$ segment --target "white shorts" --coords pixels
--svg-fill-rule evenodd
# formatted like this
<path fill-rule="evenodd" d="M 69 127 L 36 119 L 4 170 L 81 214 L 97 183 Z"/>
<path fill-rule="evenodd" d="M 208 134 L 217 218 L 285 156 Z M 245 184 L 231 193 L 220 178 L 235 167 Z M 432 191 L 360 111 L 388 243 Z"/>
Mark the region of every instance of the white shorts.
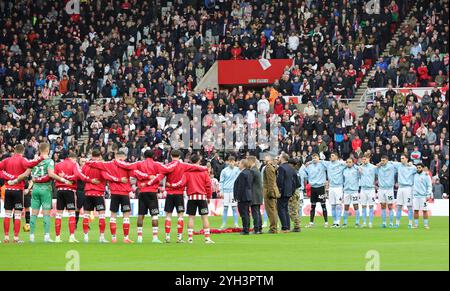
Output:
<path fill-rule="evenodd" d="M 412 194 L 412 187 L 401 187 L 398 189 L 396 203 L 401 206 L 412 206 L 413 199 Z"/>
<path fill-rule="evenodd" d="M 413 200 L 413 209 L 415 210 L 424 211 L 428 211 L 428 205 L 427 198 L 423 197 L 414 197 Z"/>
<path fill-rule="evenodd" d="M 380 189 L 379 188 L 378 193 L 379 202 L 385 204 L 393 204 L 394 202 L 394 193 L 393 189 Z"/>
<path fill-rule="evenodd" d="M 344 193 L 344 205 L 358 204 L 359 202 L 359 193 L 357 192 L 353 193 Z"/>
<path fill-rule="evenodd" d="M 329 202 L 331 205 L 335 205 L 342 204 L 343 200 L 343 188 L 341 187 L 330 187 L 329 190 Z"/>
<path fill-rule="evenodd" d="M 360 201 L 363 206 L 367 206 L 366 205 L 372 206 L 375 205 L 375 189 L 361 189 L 360 194 Z"/>
<path fill-rule="evenodd" d="M 232 192 L 226 192 L 222 195 L 224 196 L 223 201 L 223 205 L 225 206 L 229 206 L 233 207 L 237 206 L 237 202 L 234 198 L 234 196 Z"/>

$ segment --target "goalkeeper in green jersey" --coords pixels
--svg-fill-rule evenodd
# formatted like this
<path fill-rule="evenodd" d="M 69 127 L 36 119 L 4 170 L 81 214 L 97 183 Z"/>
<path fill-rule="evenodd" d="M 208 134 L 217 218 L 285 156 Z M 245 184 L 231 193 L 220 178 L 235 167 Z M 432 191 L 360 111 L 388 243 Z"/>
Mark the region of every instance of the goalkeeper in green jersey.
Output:
<path fill-rule="evenodd" d="M 53 242 L 50 238 L 50 212 L 52 208 L 52 179 L 60 181 L 67 184 L 73 183 L 64 178 L 59 176 L 54 173 L 54 161 L 48 157 L 50 146 L 48 143 L 41 143 L 39 146 L 39 150 L 46 158 L 31 170 L 32 180 L 32 194 L 31 203 L 32 213 L 30 223 L 30 242 L 34 242 L 34 235 L 37 217 L 42 206 L 44 221 L 44 242 Z"/>

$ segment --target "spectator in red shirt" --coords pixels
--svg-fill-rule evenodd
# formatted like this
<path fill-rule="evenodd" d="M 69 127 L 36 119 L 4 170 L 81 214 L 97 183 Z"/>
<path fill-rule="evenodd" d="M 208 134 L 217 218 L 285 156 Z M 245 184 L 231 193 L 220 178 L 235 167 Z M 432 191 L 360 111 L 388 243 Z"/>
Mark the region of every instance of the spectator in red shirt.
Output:
<path fill-rule="evenodd" d="M 283 105 L 280 99 L 281 98 L 277 98 L 274 105 L 274 114 L 281 116 L 283 114 L 284 110 Z"/>
<path fill-rule="evenodd" d="M 428 69 L 424 62 L 423 61 L 417 70 L 417 71 L 419 78 L 420 83 L 422 87 L 427 87 L 430 79 L 430 77 L 428 73 Z"/>
<path fill-rule="evenodd" d="M 239 60 L 243 58 L 241 56 L 242 50 L 237 42 L 235 42 L 235 43 L 232 49 L 231 48 L 232 59 L 235 60 Z"/>
<path fill-rule="evenodd" d="M 354 152 L 359 148 L 361 148 L 362 144 L 362 140 L 358 137 L 360 136 L 356 136 L 352 141 L 351 143 L 352 145 L 353 152 Z"/>

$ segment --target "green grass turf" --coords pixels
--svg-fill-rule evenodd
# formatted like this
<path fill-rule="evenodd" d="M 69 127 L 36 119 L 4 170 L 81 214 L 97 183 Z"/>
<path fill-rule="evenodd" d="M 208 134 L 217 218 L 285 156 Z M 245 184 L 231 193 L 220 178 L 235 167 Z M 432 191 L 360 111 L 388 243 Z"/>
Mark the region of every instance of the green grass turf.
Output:
<path fill-rule="evenodd" d="M 244 236 L 237 234 L 228 234 L 212 235 L 215 245 L 204 245 L 202 236 L 194 236 L 194 245 L 172 243 L 157 245 L 151 243 L 151 233 L 150 220 L 146 219 L 143 244 L 126 245 L 121 242 L 122 234 L 121 219 L 118 223 L 118 244 L 98 244 L 98 221 L 91 223 L 90 243 L 68 244 L 42 244 L 42 219 L 38 220 L 35 244 L 28 243 L 28 234 L 21 233 L 21 238 L 25 240 L 23 245 L 7 244 L 0 244 L 0 270 L 65 270 L 67 261 L 66 254 L 71 249 L 79 252 L 81 270 L 364 270 L 368 261 L 365 254 L 372 249 L 380 253 L 380 270 L 449 270 L 449 224 L 448 217 L 432 217 L 430 220 L 431 230 L 426 230 L 422 228 L 414 230 L 407 229 L 407 219 L 403 218 L 403 224 L 400 229 L 379 229 L 379 217 L 375 222 L 374 229 L 356 229 L 351 226 L 346 229 L 323 229 L 322 218 L 318 216 L 315 229 L 303 229 L 301 233 L 293 233 L 273 235 L 268 234 Z M 67 242 L 68 236 L 67 220 L 63 220 L 62 238 Z M 135 219 L 132 219 L 130 238 L 134 240 L 136 236 Z M 220 227 L 220 217 L 213 217 L 211 221 L 211 227 Z M 81 241 L 83 237 L 80 221 L 76 236 Z M 160 240 L 164 238 L 163 227 L 163 219 L 160 219 Z M 176 238 L 176 225 L 173 225 L 172 241 Z M 109 228 L 107 224 L 106 238 L 110 240 Z M 196 229 L 200 227 L 197 220 Z M 54 232 L 52 223 L 52 238 Z M 302 222 L 306 223 L 307 217 Z"/>

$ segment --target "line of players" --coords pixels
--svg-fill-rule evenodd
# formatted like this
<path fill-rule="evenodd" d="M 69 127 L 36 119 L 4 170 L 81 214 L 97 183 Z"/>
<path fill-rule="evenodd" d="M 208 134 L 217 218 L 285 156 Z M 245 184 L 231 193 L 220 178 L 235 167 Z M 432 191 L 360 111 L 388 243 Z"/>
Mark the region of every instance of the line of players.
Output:
<path fill-rule="evenodd" d="M 329 199 L 333 221 L 332 228 L 339 228 L 341 221 L 342 205 L 344 206 L 342 227 L 347 227 L 350 206 L 352 205 L 355 212 L 356 227 L 360 226 L 360 218 L 359 203 L 362 207 L 362 227 L 367 227 L 367 206 L 369 210 L 369 227 L 373 226 L 374 211 L 377 195 L 381 206 L 382 228 L 387 228 L 387 208 L 389 212 L 389 228 L 399 228 L 403 207 L 408 208 L 409 228 L 418 228 L 419 211 L 423 211 L 424 227 L 429 229 L 427 202 L 432 196 L 432 188 L 431 177 L 424 170 L 424 164 L 413 165 L 406 156 L 402 154 L 400 162 L 389 161 L 387 156 L 383 156 L 379 164 L 375 165 L 370 163 L 370 154 L 363 155 L 361 165 L 355 165 L 352 159 L 341 161 L 337 153 L 332 153 L 329 161 L 320 160 L 319 155 L 313 154 L 312 161 L 305 164 L 300 168 L 299 174 L 303 191 L 307 182 L 311 185 L 311 213 L 309 226 L 313 228 L 316 204 L 320 203 L 323 210 L 326 228 L 328 224 L 326 205 L 325 185 L 327 178 L 329 185 Z M 398 187 L 397 198 L 394 197 L 394 188 L 397 175 Z M 396 222 L 394 226 L 394 202 L 397 206 L 396 213 Z M 376 182 L 379 188 L 376 194 Z"/>
<path fill-rule="evenodd" d="M 56 242 L 60 242 L 61 223 L 63 210 L 67 210 L 69 214 L 69 242 L 77 242 L 75 235 L 76 181 L 81 180 L 86 183 L 83 221 L 84 241 L 89 241 L 89 211 L 98 210 L 99 217 L 100 242 L 106 242 L 104 235 L 106 226 L 104 193 L 107 181 L 111 194 L 111 216 L 109 225 L 112 236 L 112 242 L 116 242 L 116 217 L 120 206 L 124 216 L 123 223 L 124 243 L 132 243 L 129 237 L 130 221 L 129 217 L 131 184 L 130 177 L 136 177 L 139 189 L 138 242 L 142 242 L 143 222 L 145 215 L 150 212 L 152 219 L 153 242 L 160 243 L 158 236 L 158 216 L 159 212 L 157 194 L 159 184 L 166 177 L 165 185 L 167 193 L 165 207 L 166 217 L 165 222 L 166 242 L 170 242 L 172 212 L 175 208 L 178 214 L 177 229 L 178 229 L 177 242 L 183 242 L 182 235 L 184 227 L 183 213 L 185 212 L 183 194 L 186 187 L 189 200 L 187 205 L 189 242 L 193 242 L 193 224 L 197 208 L 202 218 L 206 242 L 211 243 L 208 219 L 208 200 L 211 195 L 211 182 L 206 172 L 208 168 L 199 166 L 199 156 L 194 156 L 191 164 L 180 162 L 180 151 L 172 151 L 172 162 L 165 166 L 152 160 L 152 151 L 145 152 L 145 160 L 131 164 L 124 162 L 126 156 L 121 152 L 117 153 L 115 160 L 108 162 L 102 162 L 100 152 L 93 149 L 92 158 L 80 169 L 75 155 L 71 155 L 63 161 L 55 165 L 48 156 L 50 148 L 48 144 L 43 143 L 39 145 L 40 157 L 32 161 L 23 158 L 24 149 L 22 145 L 17 145 L 13 156 L 0 162 L 0 176 L 7 181 L 5 197 L 4 242 L 9 242 L 10 219 L 14 218 L 14 242 L 20 242 L 18 237 L 23 206 L 24 181 L 31 173 L 32 181 L 32 192 L 30 228 L 30 241 L 34 242 L 34 235 L 37 216 L 42 206 L 44 220 L 44 241 L 50 242 L 50 211 L 52 207 L 52 180 L 54 180 L 57 191 L 56 217 L 55 222 Z M 303 191 L 307 182 L 311 185 L 311 202 L 312 206 L 309 227 L 313 227 L 316 204 L 320 203 L 323 208 L 325 223 L 328 224 L 326 207 L 325 184 L 328 177 L 329 185 L 329 199 L 332 207 L 333 227 L 339 227 L 341 218 L 341 206 L 344 205 L 344 227 L 347 226 L 349 209 L 352 204 L 356 214 L 356 225 L 359 226 L 360 218 L 359 203 L 362 207 L 362 226 L 366 227 L 367 205 L 369 209 L 369 227 L 372 227 L 376 197 L 375 184 L 378 179 L 378 196 L 382 209 L 382 227 L 387 227 L 386 216 L 389 208 L 389 227 L 399 227 L 403 206 L 408 207 L 409 228 L 417 227 L 419 210 L 424 211 L 424 226 L 428 228 L 427 200 L 431 195 L 431 179 L 423 170 L 423 165 L 412 165 L 406 156 L 401 155 L 401 162 L 390 162 L 385 155 L 377 166 L 370 164 L 370 156 L 363 156 L 361 165 L 354 165 L 352 160 L 340 161 L 337 153 L 332 153 L 329 161 L 320 160 L 318 155 L 313 155 L 313 160 L 300 168 L 299 174 Z M 397 174 L 399 187 L 396 201 L 394 197 L 395 175 Z M 397 205 L 396 223 L 394 226 L 394 201 Z M 415 222 L 413 226 L 413 208 Z"/>
<path fill-rule="evenodd" d="M 123 214 L 123 243 L 134 243 L 129 239 L 130 223 L 129 214 L 131 210 L 130 197 L 132 190 L 130 180 L 131 176 L 137 180 L 136 184 L 140 191 L 137 227 L 138 243 L 143 242 L 143 218 L 150 212 L 152 224 L 153 243 L 161 243 L 158 237 L 158 218 L 159 210 L 157 194 L 160 183 L 165 179 L 165 187 L 167 194 L 164 210 L 166 214 L 165 223 L 165 242 L 169 243 L 172 224 L 172 213 L 175 208 L 177 212 L 177 243 L 183 243 L 184 217 L 185 210 L 183 197 L 185 190 L 188 197 L 186 212 L 189 216 L 188 225 L 188 242 L 193 243 L 194 218 L 197 212 L 201 215 L 206 244 L 214 243 L 211 239 L 208 218 L 208 200 L 212 195 L 211 181 L 206 167 L 200 166 L 200 157 L 195 155 L 191 156 L 191 165 L 180 160 L 181 152 L 175 149 L 171 153 L 172 162 L 166 165 L 153 161 L 153 151 L 144 152 L 145 160 L 134 163 L 125 163 L 126 155 L 119 151 L 114 160 L 107 162 L 102 161 L 100 150 L 93 149 L 91 160 L 85 162 L 82 168 L 78 165 L 76 155 L 72 154 L 56 165 L 49 157 L 50 145 L 42 142 L 39 146 L 40 156 L 31 162 L 23 157 L 24 149 L 23 145 L 17 145 L 13 156 L 0 162 L 0 178 L 7 181 L 5 194 L 4 243 L 9 243 L 10 222 L 14 217 L 14 243 L 22 243 L 19 236 L 24 199 L 25 180 L 31 175 L 32 185 L 30 231 L 30 242 L 34 242 L 37 217 L 41 208 L 43 213 L 44 231 L 44 242 L 53 242 L 50 236 L 50 212 L 52 208 L 52 186 L 53 180 L 57 190 L 55 228 L 56 237 L 54 242 L 61 242 L 61 224 L 63 211 L 67 209 L 69 216 L 69 242 L 79 242 L 75 237 L 76 221 L 75 217 L 77 180 L 85 182 L 85 193 L 83 225 L 84 241 L 89 242 L 90 217 L 89 212 L 96 210 L 98 214 L 100 235 L 99 242 L 106 243 L 105 235 L 105 188 L 107 182 L 111 195 L 109 225 L 113 243 L 117 242 L 117 231 L 116 218 L 120 207 Z"/>

